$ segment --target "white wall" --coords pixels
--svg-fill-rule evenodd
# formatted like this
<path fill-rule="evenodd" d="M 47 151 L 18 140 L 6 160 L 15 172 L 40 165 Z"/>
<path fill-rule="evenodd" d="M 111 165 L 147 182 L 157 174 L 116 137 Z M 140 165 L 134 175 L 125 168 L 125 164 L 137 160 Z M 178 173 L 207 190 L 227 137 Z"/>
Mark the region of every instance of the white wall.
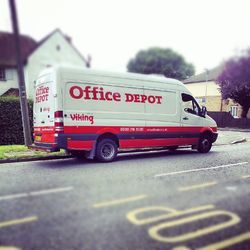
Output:
<path fill-rule="evenodd" d="M 86 67 L 84 60 L 81 57 L 72 47 L 66 40 L 62 34 L 58 31 L 57 31 L 37 49 L 36 49 L 34 53 L 30 55 L 25 71 L 26 84 L 27 94 L 29 98 L 33 98 L 34 92 L 34 83 L 40 71 L 49 66 L 55 66 L 53 65 L 63 64 L 79 66 Z"/>
<path fill-rule="evenodd" d="M 16 69 L 8 68 L 10 69 L 6 69 L 5 74 L 6 72 L 6 81 L 1 81 L 0 79 L 0 96 L 2 95 L 11 88 L 18 88 L 18 80 L 17 73 Z"/>

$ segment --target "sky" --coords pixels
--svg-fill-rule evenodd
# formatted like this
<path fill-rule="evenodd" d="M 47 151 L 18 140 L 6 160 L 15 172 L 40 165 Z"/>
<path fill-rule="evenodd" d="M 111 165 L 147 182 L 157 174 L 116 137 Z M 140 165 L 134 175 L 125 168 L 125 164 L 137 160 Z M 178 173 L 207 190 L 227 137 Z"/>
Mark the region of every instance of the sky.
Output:
<path fill-rule="evenodd" d="M 250 48 L 250 34 L 249 30 L 250 20 L 250 0 L 16 0 L 19 20 L 19 29 L 22 34 L 29 35 L 38 41 L 55 29 L 60 28 L 63 33 L 69 35 L 72 39 L 73 43 L 85 58 L 89 53 L 92 58 L 92 68 L 112 71 L 125 72 L 128 61 L 135 56 L 138 51 L 152 47 L 170 48 L 179 53 L 190 63 L 194 65 L 197 73 L 204 72 L 204 68 L 210 69 L 217 66 L 223 61 L 245 49 Z M 0 0 L 0 31 L 12 31 L 9 9 L 9 0 Z"/>

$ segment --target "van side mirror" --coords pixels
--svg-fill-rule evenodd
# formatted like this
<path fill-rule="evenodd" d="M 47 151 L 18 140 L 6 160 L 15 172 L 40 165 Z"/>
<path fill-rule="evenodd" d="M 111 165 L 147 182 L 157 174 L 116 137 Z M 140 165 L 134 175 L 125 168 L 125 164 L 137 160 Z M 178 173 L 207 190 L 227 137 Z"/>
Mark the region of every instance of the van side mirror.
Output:
<path fill-rule="evenodd" d="M 207 108 L 204 106 L 202 106 L 201 113 L 201 114 L 204 118 L 207 114 Z"/>

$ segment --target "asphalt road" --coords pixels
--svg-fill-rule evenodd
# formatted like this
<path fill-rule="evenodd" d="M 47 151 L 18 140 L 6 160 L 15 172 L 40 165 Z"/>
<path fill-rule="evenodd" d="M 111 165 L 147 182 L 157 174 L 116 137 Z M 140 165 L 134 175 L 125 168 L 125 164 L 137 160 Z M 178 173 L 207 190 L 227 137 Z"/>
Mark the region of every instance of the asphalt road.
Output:
<path fill-rule="evenodd" d="M 241 144 L 218 146 L 212 148 L 211 152 L 207 154 L 199 154 L 188 149 L 182 149 L 175 152 L 164 151 L 148 153 L 124 154 L 118 157 L 117 161 L 108 164 L 72 159 L 4 164 L 0 164 L 0 250 L 15 249 L 29 250 L 44 249 L 78 249 L 99 249 L 165 249 L 184 250 L 197 249 L 201 250 L 218 249 L 250 249 L 250 142 Z"/>

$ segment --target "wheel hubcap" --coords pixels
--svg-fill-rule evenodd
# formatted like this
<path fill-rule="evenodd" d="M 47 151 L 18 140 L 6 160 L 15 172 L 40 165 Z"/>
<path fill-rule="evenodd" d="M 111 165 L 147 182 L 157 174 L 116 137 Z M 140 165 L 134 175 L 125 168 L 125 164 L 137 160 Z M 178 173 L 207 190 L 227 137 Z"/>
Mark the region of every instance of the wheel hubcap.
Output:
<path fill-rule="evenodd" d="M 209 141 L 206 139 L 205 138 L 202 142 L 202 145 L 204 149 L 207 149 L 209 146 Z"/>
<path fill-rule="evenodd" d="M 107 159 L 111 159 L 113 156 L 115 151 L 113 146 L 109 144 L 104 144 L 101 151 L 102 153 L 103 158 Z"/>

